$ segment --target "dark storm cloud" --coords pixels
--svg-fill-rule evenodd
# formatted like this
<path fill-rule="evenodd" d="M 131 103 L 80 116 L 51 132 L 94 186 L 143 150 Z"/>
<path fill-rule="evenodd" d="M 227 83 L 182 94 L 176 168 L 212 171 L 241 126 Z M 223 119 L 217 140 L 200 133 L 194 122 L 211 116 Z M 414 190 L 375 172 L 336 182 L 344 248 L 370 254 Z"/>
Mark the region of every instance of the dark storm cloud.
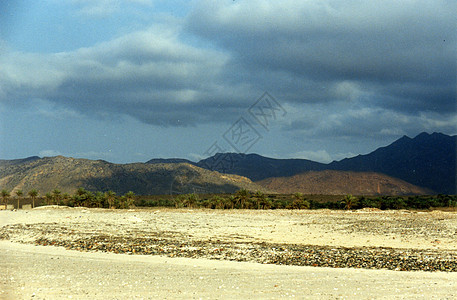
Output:
<path fill-rule="evenodd" d="M 291 104 L 289 127 L 324 135 L 339 133 L 349 136 L 362 134 L 362 128 L 390 135 L 396 127 L 412 127 L 411 120 L 428 120 L 438 128 L 448 128 L 455 120 L 448 115 L 443 123 L 433 122 L 441 115 L 455 113 L 455 63 L 456 55 L 455 4 L 451 1 L 254 1 L 199 1 L 184 21 L 164 25 L 156 24 L 148 29 L 131 33 L 107 42 L 69 52 L 49 54 L 6 53 L 0 57 L 0 101 L 13 104 L 23 103 L 29 99 L 42 99 L 83 113 L 100 115 L 125 114 L 149 124 L 168 126 L 189 126 L 212 122 L 232 122 L 254 102 L 266 90 L 285 105 Z M 294 114 L 293 109 L 306 115 L 308 110 L 302 105 L 316 105 L 314 115 L 323 115 L 317 122 L 304 121 L 298 113 Z M 379 123 L 375 118 L 380 115 L 389 121 Z M 369 115 L 363 119 L 356 113 L 364 112 Z M 429 120 L 431 111 L 438 114 Z M 412 119 L 404 121 L 410 115 Z"/>
<path fill-rule="evenodd" d="M 363 92 L 377 94 L 373 102 L 383 108 L 415 112 L 426 110 L 446 112 L 455 107 L 455 91 L 456 75 L 455 68 L 457 48 L 455 17 L 456 4 L 451 1 L 280 1 L 242 1 L 232 4 L 221 1 L 203 1 L 188 19 L 188 27 L 193 33 L 216 43 L 233 54 L 233 59 L 238 61 L 247 68 L 265 72 L 276 71 L 291 74 L 306 83 L 311 81 L 316 85 L 331 86 L 341 81 L 352 81 L 357 83 Z M 331 87 L 327 93 L 320 91 L 323 103 L 335 100 Z M 304 95 L 296 101 L 312 102 L 315 98 Z M 296 93 L 305 92 L 298 84 L 294 89 Z"/>

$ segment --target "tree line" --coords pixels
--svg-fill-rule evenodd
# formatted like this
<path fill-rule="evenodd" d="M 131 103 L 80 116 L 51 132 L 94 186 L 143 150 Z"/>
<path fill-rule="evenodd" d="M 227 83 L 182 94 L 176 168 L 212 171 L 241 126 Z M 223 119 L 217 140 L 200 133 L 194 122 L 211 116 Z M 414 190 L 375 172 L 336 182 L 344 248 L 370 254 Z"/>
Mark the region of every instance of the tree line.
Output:
<path fill-rule="evenodd" d="M 179 195 L 173 198 L 143 199 L 140 197 L 137 202 L 137 206 L 154 207 L 178 207 L 224 209 L 323 209 L 346 210 L 367 208 L 371 208 L 384 210 L 393 209 L 421 209 L 444 208 L 457 208 L 457 195 L 434 195 L 412 196 L 371 196 L 373 197 L 346 195 L 341 196 L 339 200 L 333 201 L 317 201 L 312 199 L 301 193 L 297 193 L 290 195 L 268 195 L 258 191 L 253 193 L 243 189 L 231 195 L 214 195 L 204 198 L 200 198 L 198 194 L 189 194 Z"/>
<path fill-rule="evenodd" d="M 27 194 L 32 201 L 32 208 L 36 207 L 37 200 L 43 202 L 47 205 L 63 205 L 73 207 L 77 206 L 93 208 L 129 208 L 134 206 L 135 198 L 135 193 L 131 191 L 128 192 L 123 195 L 119 196 L 113 191 L 99 192 L 100 191 L 94 192 L 88 191 L 83 188 L 79 188 L 73 195 L 66 193 L 62 193 L 59 189 L 55 189 L 51 192 L 46 193 L 45 195 L 40 197 L 38 196 L 39 192 L 35 189 L 30 190 Z M 0 191 L 0 193 L 6 210 L 10 197 L 11 199 L 11 193 L 4 189 Z M 17 190 L 15 191 L 17 203 L 16 209 L 20 207 L 20 203 L 25 193 L 21 190 Z"/>
<path fill-rule="evenodd" d="M 105 208 L 120 209 L 131 208 L 135 206 L 148 207 L 202 208 L 221 209 L 321 209 L 325 208 L 332 209 L 351 209 L 374 208 L 383 210 L 390 209 L 425 209 L 449 207 L 457 208 L 457 195 L 392 196 L 375 196 L 371 197 L 346 195 L 337 201 L 319 201 L 308 199 L 306 195 L 299 193 L 278 198 L 276 194 L 266 194 L 260 191 L 252 192 L 245 189 L 239 190 L 235 193 L 227 195 L 214 194 L 208 197 L 201 197 L 197 194 L 183 194 L 153 199 L 148 199 L 144 196 L 137 196 L 134 192 L 130 191 L 121 196 L 112 191 L 102 192 L 98 191 L 94 192 L 88 191 L 81 187 L 72 195 L 56 189 L 40 197 L 38 190 L 32 189 L 27 194 L 34 208 L 37 201 L 49 205 L 63 205 L 73 207 Z M 11 193 L 3 188 L 0 193 L 6 210 Z M 18 209 L 25 194 L 22 190 L 15 190 L 15 199 Z"/>

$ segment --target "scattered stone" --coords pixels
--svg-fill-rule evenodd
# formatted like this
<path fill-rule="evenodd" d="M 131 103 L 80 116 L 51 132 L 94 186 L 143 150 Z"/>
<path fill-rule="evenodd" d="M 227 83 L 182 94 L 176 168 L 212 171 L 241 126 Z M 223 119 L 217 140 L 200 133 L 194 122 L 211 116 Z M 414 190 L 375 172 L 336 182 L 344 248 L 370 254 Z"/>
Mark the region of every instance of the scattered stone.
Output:
<path fill-rule="evenodd" d="M 457 252 L 441 251 L 372 247 L 354 248 L 307 245 L 273 244 L 267 243 L 230 243 L 206 241 L 180 241 L 172 239 L 111 237 L 103 236 L 94 236 L 86 239 L 68 240 L 51 240 L 44 238 L 40 238 L 35 241 L 35 245 L 52 246 L 60 246 L 68 249 L 82 251 L 96 251 L 111 252 L 121 254 L 152 255 L 163 255 L 171 257 L 202 258 L 223 260 L 256 262 L 266 264 L 292 265 L 321 267 L 344 268 L 383 269 L 402 271 L 436 271 L 457 272 Z"/>
<path fill-rule="evenodd" d="M 269 264 L 342 268 L 384 269 L 400 271 L 434 271 L 457 272 L 457 251 L 440 249 L 407 249 L 380 247 L 344 247 L 291 244 L 285 244 L 249 241 L 243 238 L 228 240 L 219 239 L 205 240 L 199 240 L 191 235 L 173 231 L 151 231 L 151 229 L 143 229 L 137 225 L 144 222 L 140 217 L 132 216 L 129 220 L 130 227 L 120 226 L 116 227 L 109 223 L 100 223 L 95 227 L 86 222 L 81 222 L 68 224 L 55 222 L 51 223 L 18 224 L 3 226 L 0 230 L 0 238 L 22 243 L 29 243 L 46 246 L 58 246 L 73 250 L 84 251 L 97 251 L 136 255 L 161 255 L 171 257 L 204 258 L 220 260 L 245 261 Z M 348 232 L 357 231 L 371 232 L 378 235 L 387 235 L 391 233 L 381 228 L 371 221 L 362 221 L 356 223 L 345 222 L 344 230 Z M 425 226 L 413 219 L 408 222 L 404 221 L 400 222 L 401 228 L 391 229 L 398 233 L 411 231 L 419 228 L 419 235 L 426 234 Z M 431 223 L 427 226 L 434 226 L 438 235 L 431 241 L 435 244 L 439 244 L 444 237 L 451 236 L 455 228 L 450 229 L 441 224 Z"/>

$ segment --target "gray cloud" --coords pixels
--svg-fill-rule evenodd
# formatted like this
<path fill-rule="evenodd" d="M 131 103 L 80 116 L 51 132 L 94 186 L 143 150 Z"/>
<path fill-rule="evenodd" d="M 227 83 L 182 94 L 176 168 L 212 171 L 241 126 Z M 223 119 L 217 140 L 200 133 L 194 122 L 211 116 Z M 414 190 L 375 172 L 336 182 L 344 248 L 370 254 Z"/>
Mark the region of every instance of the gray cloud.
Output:
<path fill-rule="evenodd" d="M 456 57 L 455 6 L 451 1 L 417 1 L 413 2 L 381 1 L 370 2 L 360 1 L 252 1 L 200 1 L 182 23 L 174 21 L 170 24 L 156 24 L 147 29 L 125 35 L 111 41 L 69 52 L 50 54 L 39 54 L 7 52 L 0 57 L 0 101 L 15 105 L 34 99 L 44 99 L 62 107 L 70 108 L 81 113 L 102 116 L 114 114 L 131 116 L 145 123 L 164 126 L 192 126 L 203 123 L 220 122 L 232 122 L 264 92 L 268 91 L 284 105 L 289 105 L 288 123 L 283 129 L 302 131 L 306 135 L 360 136 L 368 131 L 385 136 L 406 133 L 414 135 L 419 130 L 452 130 L 455 112 L 455 61 Z M 195 41 L 184 37 L 191 34 Z"/>
<path fill-rule="evenodd" d="M 188 28 L 193 33 L 218 44 L 232 53 L 234 59 L 246 68 L 254 68 L 262 72 L 279 71 L 302 80 L 304 86 L 309 81 L 315 86 L 331 86 L 344 81 L 356 82 L 365 94 L 373 94 L 373 104 L 386 108 L 398 109 L 415 113 L 426 110 L 446 112 L 455 107 L 455 84 L 456 80 L 455 65 L 457 49 L 455 18 L 455 4 L 450 1 L 419 1 L 409 2 L 387 1 L 309 1 L 305 2 L 287 1 L 242 1 L 234 5 L 224 2 L 202 1 L 188 19 Z M 322 102 L 331 102 L 336 99 L 330 87 L 327 92 L 319 91 Z M 313 102 L 315 97 L 303 96 L 295 101 Z M 296 93 L 301 92 L 298 84 L 294 89 Z"/>
<path fill-rule="evenodd" d="M 113 113 L 126 114 L 151 124 L 183 126 L 204 122 L 225 120 L 224 108 L 229 110 L 239 106 L 243 98 L 231 96 L 235 94 L 243 94 L 246 87 L 241 84 L 226 84 L 221 75 L 228 59 L 226 54 L 210 50 L 193 47 L 180 42 L 175 31 L 151 28 L 147 30 L 130 34 L 109 42 L 67 53 L 49 54 L 33 54 L 11 53 L 0 58 L 3 67 L 0 73 L 2 82 L 1 99 L 14 104 L 27 98 L 42 98 L 74 109 L 86 113 Z"/>
<path fill-rule="evenodd" d="M 283 130 L 297 132 L 302 136 L 307 138 L 320 137 L 318 138 L 351 139 L 383 139 L 407 135 L 412 137 L 423 131 L 430 132 L 437 131 L 451 133 L 456 133 L 457 115 L 445 115 L 431 112 L 418 114 L 414 116 L 410 115 L 406 115 L 400 112 L 377 107 L 359 107 L 355 106 L 345 109 L 337 106 L 328 108 L 325 114 L 319 114 L 315 112 L 320 108 L 309 111 L 305 111 L 298 113 L 301 117 L 294 116 L 291 122 L 283 126 Z"/>

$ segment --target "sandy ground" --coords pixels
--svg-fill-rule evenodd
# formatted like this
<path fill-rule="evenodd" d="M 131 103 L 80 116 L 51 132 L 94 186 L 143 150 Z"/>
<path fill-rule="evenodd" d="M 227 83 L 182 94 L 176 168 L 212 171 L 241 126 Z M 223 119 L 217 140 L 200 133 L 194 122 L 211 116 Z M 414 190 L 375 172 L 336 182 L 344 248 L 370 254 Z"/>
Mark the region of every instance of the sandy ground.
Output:
<path fill-rule="evenodd" d="M 49 246 L 37 246 L 23 242 L 32 242 L 39 236 L 51 239 L 72 240 L 82 237 L 101 235 L 127 237 L 150 236 L 171 236 L 186 241 L 198 241 L 219 240 L 227 242 L 300 244 L 339 247 L 388 247 L 402 249 L 419 249 L 450 253 L 457 259 L 457 212 L 364 211 L 350 212 L 321 210 L 311 211 L 167 210 L 169 209 L 117 211 L 97 209 L 37 209 L 26 211 L 0 211 L 0 226 L 19 226 L 0 242 L 0 298 L 5 299 L 60 299 L 64 298 L 85 299 L 174 299 L 255 298 L 262 299 L 291 298 L 316 298 L 321 299 L 352 298 L 422 298 L 457 299 L 457 272 L 445 272 L 401 271 L 291 266 L 205 259 L 173 258 L 163 256 L 118 254 L 99 252 L 82 252 Z"/>

